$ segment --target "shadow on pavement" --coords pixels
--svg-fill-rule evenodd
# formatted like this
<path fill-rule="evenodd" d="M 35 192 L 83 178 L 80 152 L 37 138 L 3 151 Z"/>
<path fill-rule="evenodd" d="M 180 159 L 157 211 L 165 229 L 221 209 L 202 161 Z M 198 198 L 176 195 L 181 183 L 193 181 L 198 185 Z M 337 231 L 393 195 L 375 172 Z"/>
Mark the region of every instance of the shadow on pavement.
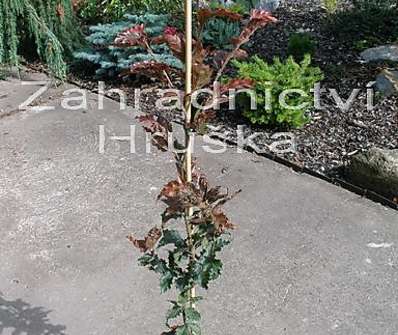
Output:
<path fill-rule="evenodd" d="M 66 327 L 62 325 L 55 325 L 51 324 L 48 315 L 51 311 L 46 310 L 42 307 L 34 307 L 20 299 L 12 301 L 6 300 L 0 296 L 0 334 L 9 335 L 65 335 L 65 331 Z"/>

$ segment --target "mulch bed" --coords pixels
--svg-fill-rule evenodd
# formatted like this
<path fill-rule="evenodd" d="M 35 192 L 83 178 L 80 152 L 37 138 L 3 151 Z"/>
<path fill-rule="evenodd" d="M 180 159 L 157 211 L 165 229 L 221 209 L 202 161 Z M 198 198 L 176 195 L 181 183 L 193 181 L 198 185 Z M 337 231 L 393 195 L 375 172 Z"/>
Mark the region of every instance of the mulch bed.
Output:
<path fill-rule="evenodd" d="M 345 45 L 324 29 L 326 14 L 325 10 L 320 6 L 320 1 L 313 0 L 305 1 L 287 0 L 274 14 L 280 20 L 277 24 L 267 27 L 256 35 L 248 51 L 270 61 L 276 56 L 285 58 L 290 34 L 299 31 L 306 31 L 312 35 L 317 44 L 317 49 L 313 61 L 314 65 L 320 67 L 325 72 L 325 79 L 322 83 L 323 88 L 329 89 L 334 87 L 344 100 L 348 98 L 354 88 L 358 88 L 362 91 L 349 111 L 341 111 L 328 92 L 324 93 L 322 98 L 323 110 L 309 111 L 312 121 L 301 129 L 290 129 L 289 132 L 294 134 L 297 145 L 297 153 L 282 154 L 283 158 L 314 171 L 329 176 L 341 175 L 344 166 L 353 154 L 374 146 L 387 149 L 398 149 L 398 97 L 383 98 L 375 96 L 376 108 L 369 112 L 366 107 L 366 88 L 368 83 L 374 81 L 377 75 L 386 64 L 364 64 L 360 61 L 359 54 L 351 45 Z M 237 113 L 227 111 L 220 113 L 217 123 L 219 133 L 232 142 L 236 141 L 236 125 L 245 125 L 245 135 L 249 136 L 255 133 L 261 133 L 253 141 L 259 148 L 267 150 L 267 144 L 273 143 L 270 139 L 273 134 L 284 130 L 271 129 L 250 125 L 247 120 Z"/>

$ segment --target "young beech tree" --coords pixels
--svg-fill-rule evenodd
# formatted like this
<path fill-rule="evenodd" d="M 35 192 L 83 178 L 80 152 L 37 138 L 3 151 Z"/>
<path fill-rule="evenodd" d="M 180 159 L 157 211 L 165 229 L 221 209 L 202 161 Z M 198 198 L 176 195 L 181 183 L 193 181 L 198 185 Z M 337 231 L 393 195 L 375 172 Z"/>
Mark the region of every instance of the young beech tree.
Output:
<path fill-rule="evenodd" d="M 243 58 L 246 54 L 240 47 L 248 41 L 255 31 L 276 20 L 267 11 L 253 10 L 246 22 L 239 36 L 232 41 L 233 50 L 228 52 L 203 48 L 201 35 L 205 24 L 210 19 L 216 17 L 240 21 L 245 19 L 240 15 L 225 9 L 199 9 L 196 14 L 197 20 L 197 36 L 192 40 L 192 16 L 190 0 L 186 6 L 186 30 L 185 35 L 173 27 L 167 27 L 161 36 L 150 38 L 145 31 L 145 25 L 138 25 L 121 32 L 113 43 L 119 47 L 141 46 L 151 53 L 155 44 L 166 43 L 173 54 L 185 63 L 185 72 L 155 61 L 135 63 L 128 72 L 160 79 L 170 87 L 178 87 L 176 83 L 185 81 L 185 92 L 177 93 L 184 95 L 185 123 L 184 128 L 185 138 L 182 142 L 169 136 L 173 127 L 172 123 L 162 117 L 149 115 L 137 117 L 146 131 L 152 133 L 153 144 L 162 151 L 167 151 L 172 146 L 177 149 L 171 152 L 175 159 L 177 177 L 164 186 L 158 197 L 167 207 L 161 216 L 161 224 L 151 229 L 145 238 L 139 239 L 130 235 L 129 240 L 144 254 L 139 260 L 141 265 L 147 267 L 160 275 L 160 286 L 162 293 L 175 286 L 178 294 L 167 314 L 166 321 L 167 331 L 162 335 L 200 335 L 200 315 L 195 305 L 201 298 L 195 294 L 195 287 L 207 289 L 210 282 L 218 278 L 222 269 L 222 261 L 217 257 L 224 247 L 230 243 L 230 231 L 234 226 L 223 212 L 222 206 L 239 192 L 230 194 L 219 187 L 210 187 L 206 176 L 200 172 L 196 160 L 192 159 L 191 134 L 199 129 L 215 115 L 213 110 L 192 108 L 191 99 L 193 92 L 210 86 L 222 76 L 229 62 L 235 58 Z M 232 79 L 226 83 L 220 85 L 218 103 L 229 101 L 226 95 L 230 89 L 251 88 L 253 82 L 249 79 Z"/>

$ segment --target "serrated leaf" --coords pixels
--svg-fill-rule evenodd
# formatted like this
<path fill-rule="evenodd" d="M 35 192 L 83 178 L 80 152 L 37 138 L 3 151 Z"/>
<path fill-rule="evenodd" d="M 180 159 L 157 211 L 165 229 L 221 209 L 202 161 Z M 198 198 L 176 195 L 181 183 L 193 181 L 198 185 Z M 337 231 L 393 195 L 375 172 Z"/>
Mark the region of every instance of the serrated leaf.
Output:
<path fill-rule="evenodd" d="M 161 292 L 163 293 L 167 291 L 171 288 L 174 277 L 172 272 L 168 271 L 161 276 L 160 283 Z"/>
<path fill-rule="evenodd" d="M 185 243 L 184 239 L 183 239 L 178 231 L 174 230 L 164 230 L 163 232 L 163 236 L 159 242 L 158 245 L 159 248 L 169 244 L 173 244 L 178 248 L 184 247 Z"/>
<path fill-rule="evenodd" d="M 217 252 L 221 251 L 223 248 L 231 243 L 231 240 L 229 239 L 227 239 L 220 237 L 214 241 L 214 250 Z M 224 235 L 226 235 L 225 233 Z"/>
<path fill-rule="evenodd" d="M 201 331 L 200 324 L 196 323 L 198 324 L 193 324 L 189 325 L 190 334 L 193 335 L 201 335 Z"/>
<path fill-rule="evenodd" d="M 166 315 L 167 324 L 168 326 L 169 321 L 174 319 L 181 315 L 183 311 L 180 305 L 176 304 L 178 303 L 174 301 L 172 302 L 174 305 L 168 311 Z"/>
<path fill-rule="evenodd" d="M 177 328 L 176 329 L 176 335 L 200 335 L 201 333 L 200 325 L 196 323 L 194 324 L 186 324 Z"/>
<path fill-rule="evenodd" d="M 148 38 L 147 34 L 145 32 L 145 28 L 144 24 L 140 24 L 133 27 L 127 29 L 118 34 L 116 38 L 115 37 L 114 45 L 120 47 L 130 47 L 138 45 L 145 47 L 147 42 Z"/>
<path fill-rule="evenodd" d="M 165 260 L 161 260 L 160 258 L 156 257 L 152 262 L 153 266 L 153 270 L 158 273 L 163 275 L 169 272 L 170 272 L 166 262 Z"/>
<path fill-rule="evenodd" d="M 185 309 L 185 313 L 186 323 L 188 324 L 192 324 L 199 323 L 201 319 L 201 316 L 199 312 L 195 309 L 191 307 Z"/>
<path fill-rule="evenodd" d="M 189 289 L 189 284 L 190 280 L 188 276 L 186 275 L 183 276 L 178 278 L 177 277 L 176 284 L 175 282 L 177 290 L 182 291 L 187 291 L 185 290 Z"/>
<path fill-rule="evenodd" d="M 132 235 L 128 236 L 128 238 L 132 243 L 135 247 L 139 248 L 141 252 L 146 252 L 153 249 L 158 241 L 161 237 L 161 231 L 159 228 L 155 227 L 150 230 L 145 238 L 140 240 L 136 238 Z"/>
<path fill-rule="evenodd" d="M 139 264 L 142 266 L 146 266 L 150 265 L 151 261 L 153 260 L 153 256 L 149 254 L 146 254 L 142 256 L 138 259 Z"/>
<path fill-rule="evenodd" d="M 189 331 L 188 327 L 184 326 L 181 326 L 177 328 L 176 331 L 176 335 L 192 335 L 189 332 Z"/>
<path fill-rule="evenodd" d="M 196 265 L 195 272 L 195 282 L 203 288 L 208 289 L 208 284 L 209 286 L 210 281 L 216 280 L 221 274 L 222 268 L 222 263 L 220 260 L 210 257 L 204 257 L 201 262 Z"/>

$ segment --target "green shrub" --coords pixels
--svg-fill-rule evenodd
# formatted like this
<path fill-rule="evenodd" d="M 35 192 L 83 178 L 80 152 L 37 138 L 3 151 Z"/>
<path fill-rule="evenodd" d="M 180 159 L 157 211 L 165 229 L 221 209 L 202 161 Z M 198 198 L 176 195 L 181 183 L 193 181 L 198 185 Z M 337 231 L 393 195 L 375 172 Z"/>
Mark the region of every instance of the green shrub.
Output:
<path fill-rule="evenodd" d="M 5 80 L 7 76 L 6 77 L 6 73 L 5 69 L 0 66 L 0 80 Z"/>
<path fill-rule="evenodd" d="M 29 56 L 39 56 L 49 67 L 54 74 L 60 77 L 65 77 L 66 71 L 65 56 L 71 55 L 72 51 L 81 43 L 81 36 L 77 22 L 75 20 L 70 0 L 0 0 L 0 64 L 18 66 L 21 54 L 29 53 Z"/>
<path fill-rule="evenodd" d="M 323 5 L 328 13 L 335 13 L 336 11 L 340 0 L 324 0 L 322 1 Z"/>
<path fill-rule="evenodd" d="M 323 75 L 320 69 L 315 67 L 311 67 L 311 58 L 308 54 L 303 61 L 299 64 L 295 62 L 293 58 L 289 57 L 285 62 L 281 62 L 278 58 L 275 58 L 273 64 L 269 65 L 260 58 L 256 56 L 249 62 L 235 62 L 238 72 L 239 77 L 252 79 L 255 83 L 256 98 L 257 106 L 256 110 L 251 110 L 250 105 L 250 96 L 247 94 L 241 94 L 239 98 L 239 104 L 243 109 L 243 115 L 249 119 L 251 123 L 261 125 L 285 127 L 301 127 L 307 123 L 309 119 L 306 115 L 307 110 L 313 102 L 313 96 L 310 91 L 316 83 L 323 79 Z M 296 89 L 301 90 L 308 95 L 304 96 L 294 93 L 286 95 L 286 103 L 290 106 L 298 106 L 304 104 L 308 106 L 298 109 L 294 109 L 288 108 L 280 104 L 279 99 L 281 93 L 291 89 Z M 267 94 L 264 92 L 271 92 L 267 108 Z"/>
<path fill-rule="evenodd" d="M 360 45 L 366 45 L 366 47 L 371 47 L 380 44 L 395 42 L 398 38 L 398 8 L 391 5 L 393 3 L 386 0 L 374 1 L 367 0 L 356 1 L 355 7 L 350 10 L 338 11 L 333 15 L 329 17 L 325 27 L 327 32 L 338 38 L 343 43 L 350 43 L 356 48 Z"/>
<path fill-rule="evenodd" d="M 233 10 L 238 13 L 243 14 L 248 12 L 255 7 L 258 1 L 259 0 L 234 0 L 228 7 L 228 8 Z M 218 2 L 219 4 L 219 1 L 215 1 Z"/>
<path fill-rule="evenodd" d="M 272 11 L 271 12 L 275 10 L 280 6 L 281 0 L 232 0 L 234 1 L 229 1 L 228 9 L 235 9 L 235 11 L 240 13 L 243 14 L 249 12 L 253 9 L 256 8 L 268 11 Z M 219 3 L 221 1 L 214 1 Z"/>
<path fill-rule="evenodd" d="M 377 8 L 386 9 L 390 9 L 395 6 L 397 6 L 398 2 L 395 0 L 353 0 L 353 4 L 355 8 L 362 10 L 368 10 Z"/>
<path fill-rule="evenodd" d="M 112 45 L 116 36 L 122 31 L 138 24 L 144 24 L 146 33 L 150 36 L 157 36 L 161 34 L 166 26 L 169 18 L 167 15 L 160 15 L 148 14 L 143 16 L 133 15 L 126 15 L 124 20 L 108 24 L 102 24 L 90 27 L 90 34 L 87 38 L 90 48 L 74 53 L 75 58 L 79 61 L 89 62 L 97 67 L 96 75 L 100 77 L 112 77 L 117 75 L 122 71 L 127 69 L 133 64 L 140 61 L 153 60 L 178 68 L 182 68 L 181 62 L 176 58 L 170 54 L 168 49 L 165 44 L 154 46 L 154 55 L 151 55 L 142 48 L 137 46 L 126 48 L 120 48 Z"/>
<path fill-rule="evenodd" d="M 312 39 L 311 35 L 307 33 L 296 33 L 292 35 L 291 36 L 288 43 L 288 55 L 293 56 L 296 61 L 302 61 L 307 53 L 312 56 L 314 56 L 313 55 L 315 51 L 315 44 Z"/>
<path fill-rule="evenodd" d="M 182 11 L 183 5 L 182 0 L 164 0 L 160 1 L 154 0 L 84 0 L 79 7 L 78 14 L 86 24 L 110 22 L 122 19 L 126 13 L 144 14 L 148 13 L 159 14 L 165 14 L 178 13 Z"/>

